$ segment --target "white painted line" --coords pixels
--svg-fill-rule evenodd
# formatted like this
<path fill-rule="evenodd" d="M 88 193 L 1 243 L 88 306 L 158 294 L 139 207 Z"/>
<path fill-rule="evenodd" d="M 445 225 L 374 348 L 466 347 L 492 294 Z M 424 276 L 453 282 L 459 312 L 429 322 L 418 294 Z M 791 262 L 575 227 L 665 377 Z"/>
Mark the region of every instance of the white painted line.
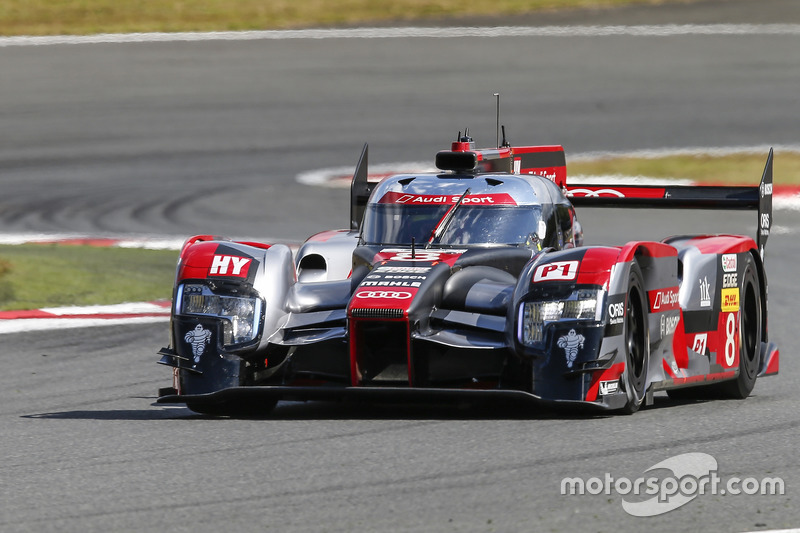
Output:
<path fill-rule="evenodd" d="M 521 37 L 603 37 L 608 36 L 669 37 L 695 35 L 714 36 L 800 36 L 800 24 L 716 24 L 700 25 L 692 24 L 678 25 L 665 25 L 609 26 L 548 26 L 538 27 L 516 26 L 482 27 L 410 27 L 288 30 L 154 33 L 110 34 L 100 34 L 81 36 L 21 36 L 0 38 L 0 47 L 19 46 L 37 46 L 83 44 L 224 41 L 276 40 L 308 39 L 312 40 L 331 39 L 441 38 L 498 38 Z"/>
<path fill-rule="evenodd" d="M 42 312 L 58 316 L 69 315 L 109 315 L 152 314 L 164 314 L 169 315 L 171 305 L 168 301 L 160 304 L 149 302 L 134 302 L 120 304 L 85 306 L 72 306 L 52 308 L 41 308 Z"/>
<path fill-rule="evenodd" d="M 78 306 L 47 308 L 25 311 L 0 311 L 0 334 L 43 330 L 129 324 L 159 322 L 168 321 L 170 317 L 171 303 L 167 301 L 161 302 L 136 302 L 110 305 Z"/>
<path fill-rule="evenodd" d="M 30 243 L 49 242 L 57 240 L 71 240 L 85 237 L 75 234 L 57 234 L 35 233 L 22 233 L 18 234 L 4 234 L 0 235 L 0 244 L 9 245 L 16 245 Z"/>
<path fill-rule="evenodd" d="M 180 250 L 186 239 L 182 237 L 145 237 L 139 238 L 121 237 L 101 237 L 84 234 L 29 233 L 20 233 L 18 234 L 0 234 L 0 245 L 13 245 L 43 243 L 58 243 L 81 244 L 92 246 L 110 246 L 126 248 L 136 248 L 156 250 Z"/>
<path fill-rule="evenodd" d="M 116 245 L 121 248 L 132 248 L 154 250 L 180 250 L 185 242 L 186 238 L 151 238 L 147 239 L 126 240 L 122 239 Z"/>
<path fill-rule="evenodd" d="M 313 170 L 301 173 L 296 176 L 296 181 L 305 185 L 322 186 L 336 188 L 349 188 L 354 170 L 354 166 L 345 166 Z M 386 163 L 368 166 L 370 176 L 385 174 L 392 175 L 410 173 L 420 173 L 437 172 L 437 168 L 429 163 L 421 162 L 404 162 L 400 163 Z"/>
<path fill-rule="evenodd" d="M 658 178 L 638 175 L 633 176 L 617 174 L 611 175 L 579 175 L 569 176 L 567 179 L 568 184 L 590 185 L 594 184 L 605 185 L 624 185 L 628 184 L 647 185 L 693 185 L 696 183 L 691 180 L 684 179 Z"/>
<path fill-rule="evenodd" d="M 800 193 L 795 195 L 786 197 L 775 195 L 773 197 L 773 209 L 778 210 L 783 210 L 800 211 Z"/>
<path fill-rule="evenodd" d="M 155 316 L 137 317 L 114 319 L 95 319 L 91 318 L 73 319 L 51 318 L 53 319 L 28 319 L 0 320 L 0 334 L 16 333 L 34 331 L 38 331 L 58 329 L 81 328 L 104 326 L 138 324 L 161 322 L 165 322 L 169 320 L 169 315 L 164 316 Z"/>

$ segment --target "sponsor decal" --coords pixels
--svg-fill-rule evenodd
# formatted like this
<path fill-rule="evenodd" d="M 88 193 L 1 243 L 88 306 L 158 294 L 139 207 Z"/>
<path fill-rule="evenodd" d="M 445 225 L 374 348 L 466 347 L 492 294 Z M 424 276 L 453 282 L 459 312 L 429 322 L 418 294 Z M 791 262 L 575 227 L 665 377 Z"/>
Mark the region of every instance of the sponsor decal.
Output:
<path fill-rule="evenodd" d="M 631 187 L 605 188 L 586 186 L 587 187 L 569 189 L 566 196 L 589 197 L 593 197 L 597 198 L 604 197 L 616 197 L 623 198 L 627 197 L 640 198 L 664 198 L 666 194 L 666 188 L 648 188 L 650 187 L 639 188 Z"/>
<path fill-rule="evenodd" d="M 541 265 L 535 269 L 533 280 L 534 283 L 548 281 L 564 281 L 573 280 L 577 278 L 580 263 L 577 261 L 560 261 Z"/>
<path fill-rule="evenodd" d="M 769 234 L 769 230 L 771 226 L 770 221 L 770 213 L 762 213 L 760 219 L 760 226 L 762 233 L 766 232 L 767 236 Z"/>
<path fill-rule="evenodd" d="M 420 288 L 422 281 L 394 280 L 383 277 L 377 276 L 375 280 L 366 280 L 361 283 L 361 286 L 366 287 L 407 287 Z M 423 276 L 422 280 L 425 280 Z"/>
<path fill-rule="evenodd" d="M 729 289 L 722 289 L 721 306 L 721 310 L 724 312 L 735 312 L 739 310 L 739 292 L 738 288 Z"/>
<path fill-rule="evenodd" d="M 607 314 L 607 324 L 605 330 L 605 337 L 611 337 L 621 335 L 624 329 L 625 315 L 625 295 L 623 294 L 613 295 L 608 297 L 606 310 Z"/>
<path fill-rule="evenodd" d="M 462 195 L 438 195 L 408 194 L 389 191 L 377 203 L 388 204 L 429 205 L 452 205 L 458 202 Z M 462 202 L 463 205 L 517 205 L 516 201 L 508 193 L 499 193 L 497 194 L 487 194 L 469 195 L 465 196 Z"/>
<path fill-rule="evenodd" d="M 708 341 L 708 333 L 695 334 L 694 341 L 692 347 L 693 351 L 702 355 L 705 355 Z"/>
<path fill-rule="evenodd" d="M 575 361 L 580 349 L 584 348 L 585 338 L 582 334 L 577 334 L 575 330 L 571 329 L 567 334 L 560 337 L 557 341 L 557 347 L 564 349 L 568 368 L 572 368 L 574 361 Z"/>
<path fill-rule="evenodd" d="M 624 302 L 618 302 L 614 303 L 610 303 L 608 306 L 609 324 L 611 325 L 615 325 L 623 323 L 625 314 L 625 307 Z"/>
<path fill-rule="evenodd" d="M 431 269 L 431 267 L 417 267 L 395 266 L 379 266 L 373 270 L 373 272 L 380 273 L 414 274 L 423 274 L 428 273 Z"/>
<path fill-rule="evenodd" d="M 415 251 L 413 254 L 411 250 L 407 251 L 399 252 L 395 255 L 389 258 L 390 261 L 424 261 L 426 262 L 439 261 L 441 257 L 441 252 L 419 251 Z"/>
<path fill-rule="evenodd" d="M 599 381 L 599 393 L 602 395 L 608 395 L 617 393 L 619 389 L 619 380 L 614 380 L 610 381 Z"/>
<path fill-rule="evenodd" d="M 420 287 L 422 282 L 427 278 L 426 274 L 430 271 L 430 267 L 378 267 L 366 276 L 365 280 L 361 285 L 365 287 L 379 286 L 384 287 L 412 287 L 416 288 Z"/>
<path fill-rule="evenodd" d="M 763 183 L 765 184 L 761 184 L 760 191 L 760 195 L 761 197 L 770 196 L 773 194 L 773 184 L 771 183 Z"/>
<path fill-rule="evenodd" d="M 737 271 L 737 254 L 723 254 L 721 257 L 721 262 L 723 271 L 728 273 Z"/>
<path fill-rule="evenodd" d="M 736 318 L 736 313 L 727 313 L 725 317 L 725 339 L 724 354 L 726 366 L 731 367 L 736 363 L 738 331 L 738 324 Z"/>
<path fill-rule="evenodd" d="M 401 291 L 382 291 L 367 290 L 358 292 L 355 296 L 362 299 L 393 299 L 402 300 L 409 299 L 413 296 L 411 292 Z"/>
<path fill-rule="evenodd" d="M 408 262 L 412 261 L 431 262 L 453 260 L 468 250 L 464 249 L 416 249 L 413 254 L 411 248 L 391 248 L 381 250 L 378 255 L 377 260 L 394 261 L 401 261 Z"/>
<path fill-rule="evenodd" d="M 205 351 L 206 345 L 209 344 L 212 336 L 212 332 L 204 328 L 201 324 L 197 324 L 195 328 L 187 332 L 183 339 L 191 345 L 195 363 L 199 362 L 201 357 Z"/>
<path fill-rule="evenodd" d="M 381 273 L 377 274 L 371 274 L 367 276 L 367 279 L 383 279 L 390 280 L 394 279 L 403 280 L 423 280 L 427 278 L 427 276 L 419 275 L 395 274 L 388 274 Z"/>
<path fill-rule="evenodd" d="M 590 197 L 625 197 L 624 193 L 618 190 L 606 188 L 604 189 L 594 189 L 582 188 L 580 189 L 571 189 L 569 192 L 569 196 Z"/>
<path fill-rule="evenodd" d="M 252 259 L 243 257 L 226 255 L 213 255 L 212 262 L 209 271 L 209 275 L 226 276 L 247 277 L 248 270 Z"/>
<path fill-rule="evenodd" d="M 545 178 L 551 181 L 556 182 L 557 177 L 557 173 L 555 168 L 549 170 L 545 168 L 540 169 L 528 170 L 527 174 Z"/>
<path fill-rule="evenodd" d="M 722 288 L 738 288 L 738 274 L 735 272 L 732 273 L 724 273 L 722 280 Z"/>
<path fill-rule="evenodd" d="M 680 321 L 680 314 L 671 316 L 662 315 L 660 319 L 660 329 L 662 337 L 668 336 L 673 334 L 677 328 L 677 326 Z"/>
<path fill-rule="evenodd" d="M 702 280 L 699 280 L 700 288 L 700 307 L 711 307 L 710 284 L 705 276 Z"/>
<path fill-rule="evenodd" d="M 661 312 L 674 310 L 679 308 L 679 289 L 678 287 L 659 289 L 647 292 L 650 302 L 650 312 Z"/>

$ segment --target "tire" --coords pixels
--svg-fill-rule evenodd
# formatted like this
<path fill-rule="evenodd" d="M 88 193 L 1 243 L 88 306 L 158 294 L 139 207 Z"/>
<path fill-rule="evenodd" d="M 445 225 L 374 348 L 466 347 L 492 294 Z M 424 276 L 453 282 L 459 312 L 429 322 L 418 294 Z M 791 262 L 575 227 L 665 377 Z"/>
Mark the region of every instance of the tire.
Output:
<path fill-rule="evenodd" d="M 649 334 L 647 318 L 648 309 L 642 274 L 638 265 L 635 261 L 631 266 L 628 281 L 624 330 L 626 359 L 623 377 L 623 383 L 627 397 L 627 402 L 621 411 L 626 414 L 632 414 L 638 411 L 645 398 L 649 357 Z"/>
<path fill-rule="evenodd" d="M 761 303 L 761 288 L 752 256 L 748 254 L 740 285 L 740 304 L 738 316 L 739 336 L 739 373 L 736 379 L 720 384 L 720 389 L 724 396 L 736 399 L 744 399 L 748 397 L 755 385 L 759 365 L 762 336 L 763 313 Z"/>

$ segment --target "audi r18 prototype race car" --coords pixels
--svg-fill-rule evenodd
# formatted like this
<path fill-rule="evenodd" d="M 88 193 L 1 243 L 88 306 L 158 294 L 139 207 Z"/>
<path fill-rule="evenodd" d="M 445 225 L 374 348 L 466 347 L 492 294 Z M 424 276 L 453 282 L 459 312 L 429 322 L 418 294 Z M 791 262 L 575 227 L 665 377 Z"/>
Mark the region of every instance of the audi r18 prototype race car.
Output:
<path fill-rule="evenodd" d="M 657 390 L 679 395 L 710 392 L 736 398 L 747 398 L 758 376 L 778 373 L 779 351 L 767 338 L 767 288 L 764 251 L 772 222 L 772 151 L 758 187 L 568 185 L 562 146 L 511 147 L 505 140 L 493 149 L 476 149 L 472 139 L 461 133 L 450 149 L 436 154 L 437 173 L 392 175 L 375 184 L 368 180 L 366 145 L 351 183 L 351 228 L 314 234 L 294 254 L 288 246 L 197 236 L 188 239 L 180 253 L 173 298 L 169 347 L 160 350 L 161 363 L 173 368 L 173 385 L 160 391 L 159 403 L 184 403 L 194 411 L 212 414 L 266 412 L 280 400 L 338 400 L 435 402 L 456 399 L 528 399 L 537 404 L 573 405 L 632 413 L 650 402 Z M 758 210 L 757 239 L 739 235 L 685 235 L 657 241 L 633 241 L 621 246 L 585 246 L 574 206 L 745 209 Z"/>

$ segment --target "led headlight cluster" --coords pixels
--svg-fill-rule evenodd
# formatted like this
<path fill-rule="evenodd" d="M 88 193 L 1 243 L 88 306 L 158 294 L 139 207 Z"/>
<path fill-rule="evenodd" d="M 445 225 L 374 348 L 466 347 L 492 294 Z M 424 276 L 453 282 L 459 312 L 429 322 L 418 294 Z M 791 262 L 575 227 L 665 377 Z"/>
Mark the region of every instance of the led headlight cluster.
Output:
<path fill-rule="evenodd" d="M 223 346 L 236 345 L 249 342 L 255 339 L 259 332 L 262 306 L 262 300 L 254 296 L 247 297 L 215 294 L 210 287 L 199 284 L 186 284 L 179 288 L 177 313 L 182 314 L 187 314 L 218 317 L 223 320 Z"/>
<path fill-rule="evenodd" d="M 574 291 L 566 299 L 543 301 L 534 301 L 526 302 L 520 307 L 519 326 L 519 340 L 526 345 L 535 345 L 543 342 L 545 326 L 549 323 L 564 320 L 576 320 L 599 321 L 602 317 L 602 308 L 603 290 L 579 289 Z"/>

